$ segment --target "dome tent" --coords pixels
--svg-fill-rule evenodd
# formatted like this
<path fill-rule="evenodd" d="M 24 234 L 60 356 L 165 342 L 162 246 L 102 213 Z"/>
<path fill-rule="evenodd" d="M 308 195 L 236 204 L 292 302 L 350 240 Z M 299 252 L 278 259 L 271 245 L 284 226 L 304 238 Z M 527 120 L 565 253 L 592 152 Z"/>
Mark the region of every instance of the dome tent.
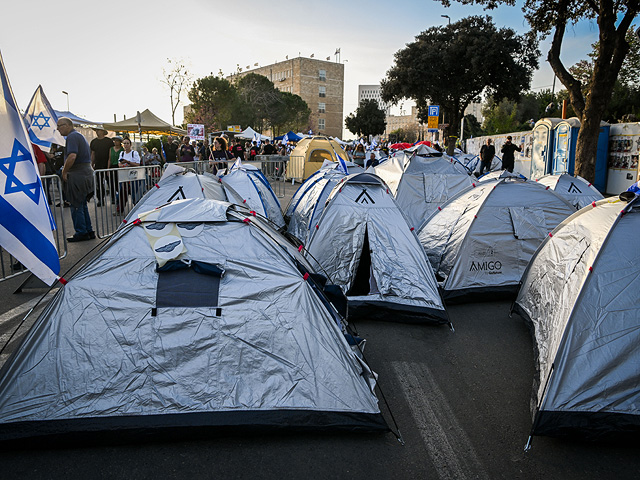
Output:
<path fill-rule="evenodd" d="M 590 183 L 582 177 L 564 173 L 555 175 L 546 175 L 536 180 L 539 183 L 552 189 L 558 194 L 566 199 L 578 209 L 580 209 L 594 202 L 604 198 L 602 194 Z"/>
<path fill-rule="evenodd" d="M 298 189 L 292 198 L 285 213 L 285 219 L 287 223 L 287 231 L 305 245 L 309 236 L 311 227 L 316 224 L 323 211 L 326 201 L 334 186 L 346 176 L 338 166 L 338 162 L 325 161 L 321 169 L 310 176 Z M 345 162 L 349 174 L 365 172 L 363 168 L 351 162 Z"/>
<path fill-rule="evenodd" d="M 228 426 L 240 427 L 386 429 L 373 390 L 373 373 L 348 345 L 336 312 L 325 299 L 306 259 L 268 224 L 240 207 L 212 200 L 197 199 L 174 202 L 149 213 L 116 233 L 108 243 L 60 289 L 0 372 L 0 440 L 37 436 L 89 432 L 117 432 L 118 438 L 127 430 L 159 431 L 164 428 Z"/>
<path fill-rule="evenodd" d="M 234 191 L 242 198 L 242 203 L 259 214 L 267 218 L 278 227 L 281 228 L 285 226 L 280 204 L 268 181 L 260 169 L 252 165 L 243 163 L 238 159 L 227 174 L 221 177 L 222 185 Z"/>
<path fill-rule="evenodd" d="M 420 228 L 418 235 L 438 279 L 445 299 L 465 297 L 487 298 L 487 294 L 515 294 L 525 268 L 536 249 L 548 233 L 567 217 L 577 210 L 553 191 L 544 189 L 534 182 L 515 177 L 507 177 L 480 183 L 462 192 L 450 200 L 431 216 Z"/>
<path fill-rule="evenodd" d="M 513 309 L 532 326 L 536 365 L 532 402 L 534 418 L 531 434 L 557 436 L 574 435 L 591 439 L 632 433 L 635 439 L 640 429 L 640 379 L 638 367 L 640 363 L 640 293 L 640 249 L 628 240 L 640 238 L 640 197 L 630 195 L 625 201 L 615 198 L 602 200 L 584 208 L 561 223 L 541 245 L 523 276 L 522 285 Z"/>
<path fill-rule="evenodd" d="M 123 222 L 125 224 L 138 218 L 138 214 L 164 205 L 174 200 L 204 198 L 238 204 L 243 204 L 243 199 L 232 188 L 223 185 L 218 177 L 209 173 L 197 174 L 174 164 L 169 164 L 159 182 L 136 203 Z"/>
<path fill-rule="evenodd" d="M 295 148 L 291 151 L 287 168 L 287 178 L 304 181 L 321 168 L 325 160 L 338 162 L 338 155 L 344 160 L 348 160 L 348 156 L 340 144 L 331 138 L 322 136 L 312 136 L 304 138 L 298 142 Z"/>
<path fill-rule="evenodd" d="M 385 319 L 394 319 L 389 313 L 392 309 L 400 319 L 446 323 L 448 319 L 437 286 L 433 272 L 413 230 L 409 227 L 384 182 L 373 174 L 361 173 L 346 177 L 332 189 L 321 216 L 312 230 L 306 252 L 313 264 L 315 260 L 333 284 L 340 286 L 348 298 L 350 310 L 355 309 L 357 313 Z"/>
<path fill-rule="evenodd" d="M 411 226 L 417 228 L 441 205 L 457 193 L 472 185 L 474 180 L 460 163 L 448 156 L 444 156 L 439 152 L 432 154 L 427 152 L 430 148 L 425 145 L 418 145 L 415 153 L 398 152 L 370 170 L 384 180 L 392 192 L 400 209 L 406 216 Z M 423 150 L 426 154 L 419 154 Z"/>

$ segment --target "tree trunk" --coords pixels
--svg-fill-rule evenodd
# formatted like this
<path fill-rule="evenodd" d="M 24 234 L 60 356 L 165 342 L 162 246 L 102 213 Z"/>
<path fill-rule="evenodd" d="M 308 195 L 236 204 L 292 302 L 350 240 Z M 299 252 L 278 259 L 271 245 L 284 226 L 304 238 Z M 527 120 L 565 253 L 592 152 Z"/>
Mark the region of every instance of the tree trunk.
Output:
<path fill-rule="evenodd" d="M 600 123 L 600 116 L 589 115 L 586 110 L 581 119 L 581 126 L 578 134 L 576 148 L 575 175 L 579 175 L 591 183 L 595 182 L 595 170 Z"/>

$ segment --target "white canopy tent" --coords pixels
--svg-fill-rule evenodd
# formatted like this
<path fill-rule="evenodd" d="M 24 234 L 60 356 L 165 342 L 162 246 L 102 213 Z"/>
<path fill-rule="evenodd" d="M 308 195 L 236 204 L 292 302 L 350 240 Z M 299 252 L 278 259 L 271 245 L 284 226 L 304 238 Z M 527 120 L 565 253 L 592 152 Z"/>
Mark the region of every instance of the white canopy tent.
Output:
<path fill-rule="evenodd" d="M 268 140 L 270 139 L 270 137 L 260 134 L 250 127 L 247 127 L 245 130 L 235 136 L 235 138 L 245 139 L 249 139 L 250 140 L 254 139 L 256 135 L 260 136 L 261 141 Z"/>

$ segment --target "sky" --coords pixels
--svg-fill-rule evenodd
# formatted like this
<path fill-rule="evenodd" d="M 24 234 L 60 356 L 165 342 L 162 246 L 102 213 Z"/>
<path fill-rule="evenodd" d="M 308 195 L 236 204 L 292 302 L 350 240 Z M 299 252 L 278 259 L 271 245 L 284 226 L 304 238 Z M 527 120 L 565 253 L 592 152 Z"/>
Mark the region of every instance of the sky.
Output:
<path fill-rule="evenodd" d="M 178 2 L 159 0 L 133 0 L 124 7 L 116 2 L 89 2 L 85 0 L 11 2 L 3 11 L 10 12 L 12 20 L 0 28 L 0 50 L 18 106 L 24 111 L 39 83 L 55 109 L 66 110 L 68 99 L 71 112 L 93 121 L 106 122 L 128 118 L 147 108 L 166 121 L 172 121 L 168 88 L 160 82 L 168 58 L 183 60 L 196 79 L 222 70 L 226 74 L 256 63 L 261 66 L 297 56 L 336 59 L 333 52 L 340 47 L 340 59 L 345 65 L 344 116 L 357 109 L 358 84 L 378 84 L 393 63 L 394 53 L 413 41 L 416 35 L 433 26 L 447 24 L 446 14 L 454 22 L 470 15 L 491 15 L 497 27 L 510 27 L 522 34 L 529 30 L 519 7 L 504 7 L 486 12 L 482 7 L 461 5 L 453 1 L 450 9 L 433 0 L 355 1 L 324 0 L 320 2 L 244 0 L 235 4 L 216 0 L 185 0 Z M 597 36 L 596 22 L 582 22 L 566 32 L 561 57 L 567 66 L 585 58 Z M 545 59 L 550 44 L 547 40 L 541 44 L 540 68 L 534 75 L 532 89 L 551 88 L 553 73 Z M 183 121 L 182 104 L 176 113 L 176 124 Z"/>

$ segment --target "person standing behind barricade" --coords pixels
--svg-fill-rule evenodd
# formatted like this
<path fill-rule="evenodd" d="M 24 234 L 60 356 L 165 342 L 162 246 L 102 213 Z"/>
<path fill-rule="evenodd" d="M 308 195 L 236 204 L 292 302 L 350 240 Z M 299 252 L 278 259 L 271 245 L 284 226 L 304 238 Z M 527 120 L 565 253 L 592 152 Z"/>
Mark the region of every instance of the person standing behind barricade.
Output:
<path fill-rule="evenodd" d="M 118 168 L 118 162 L 120 154 L 123 150 L 122 143 L 122 138 L 119 136 L 114 136 L 112 139 L 114 146 L 110 148 L 109 155 L 109 169 L 114 169 Z M 118 172 L 114 171 L 109 173 L 109 185 L 111 200 L 111 204 L 115 204 L 118 187 L 118 178 L 117 173 Z"/>
<path fill-rule="evenodd" d="M 173 140 L 175 139 L 171 136 L 167 136 L 167 142 L 162 144 L 162 149 L 164 161 L 167 163 L 175 163 L 177 160 L 177 152 L 178 148 L 177 144 Z"/>
<path fill-rule="evenodd" d="M 120 168 L 135 167 L 140 166 L 141 159 L 137 151 L 131 149 L 131 142 L 129 138 L 125 138 L 122 143 L 124 148 L 121 150 L 118 162 Z M 115 215 L 124 214 L 127 201 L 131 182 L 119 182 L 119 203 Z M 136 191 L 139 187 L 138 182 L 134 182 L 134 190 L 133 195 L 135 204 L 135 199 L 138 195 L 140 193 Z"/>
<path fill-rule="evenodd" d="M 245 151 L 243 146 L 242 145 L 241 140 L 235 140 L 235 144 L 232 149 L 231 152 L 235 158 L 239 158 L 242 162 L 244 159 L 244 155 Z"/>
<path fill-rule="evenodd" d="M 262 150 L 262 154 L 265 155 L 274 155 L 276 152 L 275 146 L 267 139 L 264 144 Z"/>
<path fill-rule="evenodd" d="M 84 136 L 74 129 L 72 121 L 66 117 L 61 117 L 57 123 L 57 129 L 61 135 L 66 137 L 66 145 L 64 151 L 65 158 L 62 173 L 62 179 L 64 183 L 67 199 L 71 205 L 71 214 L 75 232 L 74 236 L 67 238 L 67 242 L 79 242 L 94 239 L 95 235 L 92 226 L 87 204 L 88 198 L 93 195 L 94 187 L 93 169 L 91 167 L 91 153 L 89 145 Z"/>
<path fill-rule="evenodd" d="M 196 153 L 194 147 L 190 143 L 190 137 L 184 136 L 182 140 L 183 143 L 180 146 L 179 150 L 180 162 L 194 162 Z"/>
<path fill-rule="evenodd" d="M 90 144 L 91 156 L 91 164 L 94 170 L 105 170 L 109 168 L 110 151 L 114 144 L 113 139 L 106 137 L 107 131 L 99 127 L 92 129 L 96 132 L 97 138 L 93 139 Z M 106 193 L 105 184 L 106 177 L 105 172 L 99 172 L 96 177 L 97 184 L 96 186 L 97 196 L 96 200 L 98 208 L 105 203 L 105 197 Z"/>
<path fill-rule="evenodd" d="M 507 135 L 507 141 L 502 145 L 501 152 L 503 153 L 502 162 L 502 168 L 505 169 L 511 173 L 513 173 L 515 163 L 514 154 L 515 151 L 521 152 L 522 151 L 520 147 L 512 143 L 512 137 Z"/>
<path fill-rule="evenodd" d="M 212 153 L 212 170 L 214 174 L 221 170 L 226 169 L 229 161 L 235 160 L 234 155 L 227 150 L 227 144 L 225 139 L 221 137 L 216 137 L 214 140 L 214 149 Z"/>
<path fill-rule="evenodd" d="M 254 141 L 249 151 L 249 161 L 254 161 L 256 156 L 258 155 L 259 149 L 256 142 Z"/>
<path fill-rule="evenodd" d="M 495 155 L 495 148 L 492 144 L 492 140 L 487 138 L 486 144 L 481 147 L 480 152 L 480 158 L 481 162 L 480 169 L 480 175 L 483 175 L 485 168 L 488 174 L 491 170 L 491 164 Z"/>

